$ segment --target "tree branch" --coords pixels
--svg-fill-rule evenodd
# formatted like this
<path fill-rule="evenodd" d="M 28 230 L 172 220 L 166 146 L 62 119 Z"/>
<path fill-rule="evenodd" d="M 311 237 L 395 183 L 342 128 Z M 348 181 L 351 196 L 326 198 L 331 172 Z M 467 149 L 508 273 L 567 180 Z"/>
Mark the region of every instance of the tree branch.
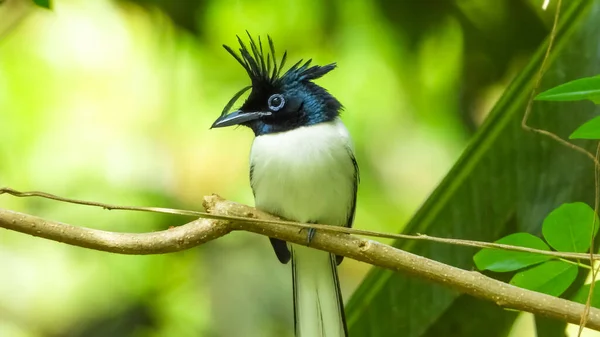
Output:
<path fill-rule="evenodd" d="M 320 228 L 309 246 L 377 266 L 419 277 L 476 297 L 493 302 L 502 307 L 515 309 L 578 324 L 584 311 L 584 305 L 548 295 L 520 288 L 492 279 L 477 272 L 464 270 L 400 250 L 378 242 Z M 172 229 L 149 233 L 117 233 L 72 226 L 21 213 L 0 209 L 0 227 L 77 246 L 121 254 L 157 254 L 185 250 L 225 235 L 234 230 L 243 230 L 299 244 L 306 245 L 306 233 L 293 226 L 272 223 L 205 219 L 200 219 Z M 211 214 L 271 220 L 279 219 L 248 206 L 228 201 L 214 195 L 205 197 L 204 207 Z M 590 308 L 587 327 L 600 331 L 600 309 Z"/>
<path fill-rule="evenodd" d="M 270 219 L 258 218 L 254 221 L 265 223 L 278 224 L 303 228 L 323 229 L 346 234 L 395 239 L 428 241 L 456 245 L 478 248 L 485 248 L 530 253 L 572 260 L 579 262 L 582 260 L 586 261 L 600 258 L 600 254 L 551 251 L 511 245 L 489 242 L 450 238 L 434 237 L 418 233 L 413 235 L 409 234 L 386 233 L 347 227 L 318 224 L 311 224 L 288 221 L 280 219 Z M 0 194 L 8 194 L 17 197 L 39 197 L 52 200 L 69 203 L 88 206 L 99 207 L 108 210 L 119 210 L 147 212 L 179 215 L 220 220 L 243 222 L 253 221 L 245 217 L 214 214 L 190 210 L 154 207 L 123 206 L 93 201 L 89 201 L 58 196 L 47 192 L 35 191 L 20 191 L 7 187 L 1 187 Z"/>
<path fill-rule="evenodd" d="M 148 233 L 119 233 L 74 226 L 8 210 L 0 209 L 0 227 L 76 246 L 102 251 L 122 254 L 135 255 L 160 254 L 180 251 L 194 247 L 228 234 L 231 230 L 226 222 L 207 219 L 199 219 L 184 225 L 161 231 Z"/>

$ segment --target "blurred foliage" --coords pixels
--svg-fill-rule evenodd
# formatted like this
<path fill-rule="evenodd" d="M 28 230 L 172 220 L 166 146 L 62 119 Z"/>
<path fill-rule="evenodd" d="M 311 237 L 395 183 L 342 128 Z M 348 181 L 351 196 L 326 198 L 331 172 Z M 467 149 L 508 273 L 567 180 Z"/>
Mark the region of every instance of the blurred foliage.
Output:
<path fill-rule="evenodd" d="M 542 45 L 528 65 L 502 96 L 457 163 L 406 227 L 405 233 L 425 233 L 435 236 L 491 241 L 517 231 L 529 232 L 540 235 L 542 221 L 550 211 L 565 202 L 580 201 L 593 205 L 593 162 L 587 157 L 546 137 L 522 129 L 521 122 L 546 46 Z M 405 336 L 480 336 L 488 331 L 498 332 L 498 336 L 506 336 L 502 331 L 510 331 L 515 315 L 498 307 L 493 308 L 477 299 L 469 297 L 462 301 L 456 292 L 437 285 L 428 284 L 400 273 L 374 269 L 360 286 L 348 305 L 348 319 L 351 331 L 358 336 L 387 336 L 401 334 Z M 570 2 L 565 7 L 557 35 L 555 46 L 549 60 L 550 66 L 544 77 L 541 89 L 600 72 L 597 44 L 588 42 L 599 35 L 600 2 Z M 555 133 L 563 137 L 578 125 L 599 112 L 592 103 L 563 105 L 548 102 L 534 105 L 529 124 Z M 443 246 L 431 242 L 399 240 L 395 247 L 466 269 L 472 268 L 473 249 L 448 245 Z M 577 280 L 577 267 L 567 271 L 561 290 L 553 289 L 553 293 L 565 291 L 573 282 L 572 288 L 580 287 L 582 280 Z M 473 322 L 463 315 L 467 312 L 477 312 L 477 307 L 487 312 L 477 319 L 478 329 L 473 329 Z M 407 325 L 382 325 L 381 321 L 399 320 Z M 564 322 L 563 329 L 554 328 L 555 334 L 542 336 L 564 335 Z M 591 142 L 581 142 L 589 149 L 594 148 Z M 536 321 L 536 328 L 540 331 L 546 329 Z M 524 284 L 522 276 L 517 276 L 519 284 Z M 556 267 L 554 262 L 540 266 Z M 548 269 L 537 271 L 548 276 Z M 528 284 L 539 289 L 541 285 Z"/>
<path fill-rule="evenodd" d="M 353 136 L 362 175 L 355 227 L 397 233 L 454 163 L 471 135 L 515 75 L 521 70 L 548 32 L 553 13 L 542 11 L 537 0 L 386 1 L 352 0 L 251 1 L 153 1 L 52 0 L 52 11 L 22 5 L 25 0 L 5 0 L 0 7 L 0 185 L 45 191 L 69 197 L 128 205 L 143 205 L 199 209 L 203 194 L 218 193 L 232 200 L 252 204 L 247 167 L 252 134 L 242 129 L 207 131 L 229 98 L 248 82 L 243 70 L 220 46 L 235 44 L 235 36 L 247 29 L 255 35 L 271 34 L 279 51 L 287 48 L 291 60 L 311 57 L 319 64 L 337 61 L 339 69 L 319 81 L 345 104 L 344 120 Z M 237 232 L 194 250 L 161 256 L 119 256 L 76 248 L 1 230 L 0 235 L 0 336 L 292 336 L 292 317 L 289 267 L 278 263 L 266 238 Z M 106 211 L 36 199 L 1 197 L 0 206 L 78 225 L 117 231 L 139 232 L 162 229 L 189 221 L 179 217 Z M 340 272 L 346 300 L 359 284 L 370 266 L 346 259 Z M 443 234 L 465 237 L 449 220 Z M 388 304 L 391 314 L 410 302 Z M 413 322 L 389 322 L 401 330 Z M 493 213 L 480 213 L 480 224 L 489 220 Z M 474 315 L 462 305 L 454 313 Z M 497 321 L 512 323 L 512 318 L 497 316 Z M 412 292 L 432 285 L 420 284 Z"/>
<path fill-rule="evenodd" d="M 476 267 L 480 270 L 487 270 L 497 272 L 508 272 L 519 271 L 510 279 L 510 284 L 523 288 L 549 294 L 553 296 L 559 296 L 575 282 L 579 273 L 578 266 L 590 270 L 590 263 L 583 261 L 577 262 L 545 255 L 538 254 L 485 248 L 476 253 L 473 258 Z M 494 242 L 509 245 L 525 247 L 541 250 L 550 251 L 550 247 L 560 252 L 572 252 L 587 253 L 590 249 L 598 230 L 598 216 L 590 206 L 581 202 L 563 204 L 549 213 L 543 221 L 541 232 L 545 241 L 539 237 L 526 233 L 512 233 Z"/>
<path fill-rule="evenodd" d="M 42 8 L 46 8 L 50 9 L 51 7 L 50 1 L 48 0 L 33 0 L 36 5 L 42 7 Z"/>

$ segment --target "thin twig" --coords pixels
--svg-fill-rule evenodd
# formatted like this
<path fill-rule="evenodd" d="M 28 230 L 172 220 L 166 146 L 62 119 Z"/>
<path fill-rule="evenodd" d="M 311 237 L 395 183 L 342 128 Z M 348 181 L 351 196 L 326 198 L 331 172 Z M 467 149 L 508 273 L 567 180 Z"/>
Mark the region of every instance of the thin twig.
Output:
<path fill-rule="evenodd" d="M 590 251 L 589 249 L 590 258 L 591 272 L 592 278 L 589 291 L 587 296 L 584 313 L 582 315 L 578 331 L 578 337 L 581 337 L 583 330 L 587 324 L 589 312 L 593 295 L 596 280 L 600 266 L 596 267 L 594 262 L 595 262 L 593 251 L 595 251 L 594 246 L 594 241 L 596 232 L 595 230 L 598 225 L 596 221 L 600 200 L 600 166 L 594 165 L 595 196 L 594 207 L 594 212 L 592 221 L 590 245 Z M 600 143 L 599 141 L 596 151 L 596 158 L 600 158 Z"/>
<path fill-rule="evenodd" d="M 522 252 L 527 253 L 531 253 L 575 260 L 590 260 L 590 255 L 586 253 L 574 253 L 566 252 L 548 251 L 531 248 L 495 243 L 458 239 L 433 237 L 423 234 L 417 234 L 417 236 L 406 235 L 398 234 L 404 239 L 421 240 L 437 242 L 471 247 L 480 248 L 497 249 L 502 250 Z M 600 254 L 594 254 L 594 258 L 600 258 Z"/>
<path fill-rule="evenodd" d="M 598 213 L 598 205 L 600 197 L 599 178 L 600 163 L 599 159 L 600 143 L 595 155 L 584 148 L 574 144 L 549 131 L 528 126 L 527 122 L 531 113 L 534 98 L 538 90 L 545 71 L 547 61 L 549 57 L 556 35 L 562 2 L 562 0 L 558 0 L 552 28 L 550 34 L 548 45 L 530 95 L 523 118 L 522 117 L 521 125 L 524 130 L 540 134 L 548 137 L 569 148 L 585 155 L 594 162 L 595 196 L 594 217 L 592 221 L 592 234 L 589 255 L 589 259 L 591 267 L 592 279 L 586 302 L 585 309 L 581 317 L 579 324 L 578 337 L 580 337 L 587 323 L 589 311 L 591 307 L 591 300 L 593 293 L 595 280 L 600 267 L 596 268 L 594 266 L 595 257 L 594 253 L 594 229 L 596 225 L 595 220 Z M 546 1 L 543 6 L 546 8 L 548 3 Z"/>
<path fill-rule="evenodd" d="M 574 144 L 549 131 L 528 126 L 527 122 L 530 116 L 534 98 L 540 86 L 545 70 L 546 66 L 556 35 L 562 1 L 563 0 L 558 0 L 552 28 L 549 39 L 548 45 L 539 70 L 536 77 L 526 108 L 524 115 L 521 122 L 521 126 L 524 130 L 540 134 L 548 137 L 556 141 L 561 144 L 585 155 L 595 163 L 595 165 L 600 165 L 600 163 L 593 154 L 584 148 Z"/>
<path fill-rule="evenodd" d="M 592 266 L 584 264 L 580 262 L 577 262 L 565 259 L 559 258 L 558 260 L 571 264 L 572 264 L 585 269 L 592 270 Z"/>
<path fill-rule="evenodd" d="M 207 213 L 195 211 L 156 207 L 146 207 L 124 206 L 110 204 L 104 203 L 70 198 L 58 196 L 50 193 L 38 191 L 19 191 L 8 187 L 4 187 L 0 189 L 0 194 L 8 194 L 17 197 L 39 197 L 62 202 L 87 206 L 99 207 L 108 210 L 118 210 L 137 211 L 170 214 L 197 217 L 202 217 L 220 219 L 221 217 Z"/>
<path fill-rule="evenodd" d="M 277 219 L 254 219 L 229 215 L 212 214 L 205 212 L 157 207 L 144 207 L 122 206 L 90 201 L 67 198 L 44 192 L 34 191 L 21 192 L 11 188 L 0 188 L 0 194 L 9 194 L 18 197 L 40 197 L 63 202 L 89 206 L 98 207 L 109 210 L 120 210 L 137 211 L 172 214 L 220 220 L 226 220 L 250 223 L 259 223 L 293 226 L 299 228 L 325 230 L 333 232 L 383 238 L 429 241 L 478 248 L 483 248 L 504 250 L 543 255 L 574 260 L 588 260 L 591 258 L 589 254 L 581 253 L 548 251 L 525 247 L 471 240 L 448 238 L 434 237 L 423 234 L 418 234 L 414 235 L 385 233 L 354 228 L 316 224 L 301 223 Z M 596 254 L 595 257 L 600 259 L 600 255 Z"/>
<path fill-rule="evenodd" d="M 20 213 L 0 209 L 0 227 L 6 228 L 82 247 L 124 254 L 157 254 L 184 250 L 223 236 L 233 230 L 243 230 L 306 246 L 306 235 L 293 227 L 269 224 L 257 219 L 277 220 L 277 218 L 250 207 L 225 200 L 217 196 L 207 196 L 204 205 L 208 212 L 214 215 L 240 217 L 252 215 L 254 222 L 227 221 L 210 219 L 202 219 L 168 230 L 158 232 L 134 234 L 128 233 L 115 233 L 68 225 Z M 513 286 L 472 271 L 463 270 L 374 241 L 324 230 L 318 232 L 310 244 L 312 248 L 319 249 L 408 275 L 422 278 L 487 301 L 491 301 L 502 307 L 530 312 L 542 316 L 563 320 L 574 324 L 578 323 L 585 309 L 584 305 L 556 297 Z M 588 327 L 600 331 L 600 309 L 591 308 L 589 312 Z"/>

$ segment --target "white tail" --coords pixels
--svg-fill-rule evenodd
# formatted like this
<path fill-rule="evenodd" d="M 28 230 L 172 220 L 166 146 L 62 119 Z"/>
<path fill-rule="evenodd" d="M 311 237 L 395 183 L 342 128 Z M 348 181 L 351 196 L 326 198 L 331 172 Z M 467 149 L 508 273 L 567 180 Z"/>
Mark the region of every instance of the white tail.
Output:
<path fill-rule="evenodd" d="M 347 337 L 347 332 L 343 304 L 337 273 L 337 268 L 335 256 L 329 253 L 302 246 L 291 244 L 294 302 L 295 336 L 300 337 Z"/>

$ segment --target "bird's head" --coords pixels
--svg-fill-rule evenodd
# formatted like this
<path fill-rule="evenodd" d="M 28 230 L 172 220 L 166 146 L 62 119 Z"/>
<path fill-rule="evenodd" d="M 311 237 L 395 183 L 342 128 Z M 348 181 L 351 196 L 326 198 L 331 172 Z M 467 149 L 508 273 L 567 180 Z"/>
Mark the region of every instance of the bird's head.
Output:
<path fill-rule="evenodd" d="M 257 44 L 248 33 L 250 48 L 249 50 L 238 36 L 239 46 L 239 55 L 229 47 L 224 45 L 225 49 L 241 64 L 251 79 L 251 85 L 240 90 L 226 105 L 221 115 L 213 124 L 211 128 L 239 125 L 243 125 L 252 129 L 256 136 L 267 134 L 287 131 L 300 127 L 330 121 L 338 116 L 342 107 L 339 101 L 322 88 L 311 81 L 319 78 L 335 68 L 335 63 L 322 66 L 310 66 L 311 60 L 305 62 L 299 61 L 281 75 L 286 60 L 287 52 L 284 53 L 280 61 L 276 60 L 274 44 L 268 36 L 268 51 L 264 52 L 260 36 Z M 240 108 L 232 112 L 228 112 L 238 99 L 251 88 L 250 95 Z"/>

